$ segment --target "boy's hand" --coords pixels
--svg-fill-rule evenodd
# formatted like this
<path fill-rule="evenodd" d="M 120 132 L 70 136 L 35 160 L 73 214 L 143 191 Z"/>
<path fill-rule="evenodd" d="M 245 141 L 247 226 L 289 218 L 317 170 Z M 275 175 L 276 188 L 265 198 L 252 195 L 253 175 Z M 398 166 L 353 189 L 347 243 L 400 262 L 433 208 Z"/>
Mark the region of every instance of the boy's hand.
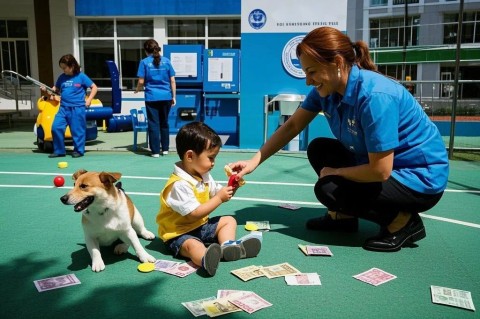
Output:
<path fill-rule="evenodd" d="M 234 193 L 233 188 L 234 187 L 229 186 L 225 186 L 227 187 L 224 187 L 216 194 L 221 200 L 223 202 L 229 201 L 232 197 Z"/>

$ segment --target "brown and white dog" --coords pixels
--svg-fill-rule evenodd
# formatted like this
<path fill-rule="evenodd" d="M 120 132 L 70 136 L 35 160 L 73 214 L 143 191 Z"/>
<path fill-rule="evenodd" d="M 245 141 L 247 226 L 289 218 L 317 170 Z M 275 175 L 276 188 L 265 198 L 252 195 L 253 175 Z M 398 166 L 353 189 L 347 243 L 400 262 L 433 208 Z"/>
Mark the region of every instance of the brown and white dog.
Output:
<path fill-rule="evenodd" d="M 115 172 L 88 172 L 84 170 L 79 170 L 73 174 L 74 188 L 59 199 L 66 205 L 74 205 L 74 212 L 82 212 L 82 223 L 87 249 L 92 259 L 92 271 L 99 272 L 106 268 L 100 252 L 100 246 L 109 246 L 119 239 L 123 241 L 114 248 L 114 254 L 122 254 L 126 252 L 131 244 L 141 262 L 154 262 L 155 258 L 146 252 L 140 242 L 138 235 L 148 240 L 153 240 L 156 236 L 145 228 L 143 218 L 131 200 L 120 187 L 114 185 L 121 177 L 121 173 Z"/>

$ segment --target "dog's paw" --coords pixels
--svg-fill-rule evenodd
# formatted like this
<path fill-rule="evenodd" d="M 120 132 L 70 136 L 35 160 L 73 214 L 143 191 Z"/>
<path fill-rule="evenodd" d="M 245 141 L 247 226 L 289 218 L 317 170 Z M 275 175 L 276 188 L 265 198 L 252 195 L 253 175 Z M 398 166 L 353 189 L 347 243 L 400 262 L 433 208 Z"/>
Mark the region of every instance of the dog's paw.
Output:
<path fill-rule="evenodd" d="M 100 272 L 104 270 L 105 269 L 105 265 L 102 259 L 98 260 L 92 261 L 92 268 L 91 266 L 92 271 L 96 272 Z"/>
<path fill-rule="evenodd" d="M 156 258 L 145 252 L 144 254 L 139 254 L 138 256 L 141 262 L 145 263 L 146 262 L 152 262 L 152 263 L 156 261 Z"/>
<path fill-rule="evenodd" d="M 149 231 L 146 229 L 144 229 L 141 234 L 141 237 L 147 240 L 153 240 L 155 238 L 155 234 L 150 231 Z"/>
<path fill-rule="evenodd" d="M 122 243 L 117 245 L 116 245 L 114 249 L 114 253 L 117 255 L 120 255 L 126 253 L 128 251 L 129 245 L 125 244 L 126 243 Z"/>

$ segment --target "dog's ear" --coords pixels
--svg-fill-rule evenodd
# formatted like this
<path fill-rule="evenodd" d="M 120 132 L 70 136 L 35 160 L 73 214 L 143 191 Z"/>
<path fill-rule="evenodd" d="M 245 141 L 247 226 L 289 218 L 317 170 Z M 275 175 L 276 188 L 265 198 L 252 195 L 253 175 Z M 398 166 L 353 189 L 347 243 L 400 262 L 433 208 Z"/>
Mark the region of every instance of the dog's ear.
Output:
<path fill-rule="evenodd" d="M 87 173 L 88 172 L 84 169 L 80 169 L 78 170 L 73 174 L 72 178 L 74 181 L 77 180 L 80 175 Z"/>
<path fill-rule="evenodd" d="M 100 181 L 105 185 L 111 186 L 121 178 L 121 173 L 115 172 L 101 172 L 99 175 Z"/>

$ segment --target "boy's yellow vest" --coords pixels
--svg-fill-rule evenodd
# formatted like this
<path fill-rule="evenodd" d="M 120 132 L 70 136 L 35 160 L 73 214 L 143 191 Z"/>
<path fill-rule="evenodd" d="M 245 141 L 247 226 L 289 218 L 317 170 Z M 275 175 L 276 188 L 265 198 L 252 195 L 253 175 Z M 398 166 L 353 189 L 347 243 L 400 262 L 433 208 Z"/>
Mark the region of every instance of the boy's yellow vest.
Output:
<path fill-rule="evenodd" d="M 182 180 L 178 175 L 172 174 L 166 184 L 160 195 L 160 205 L 161 203 L 160 211 L 156 217 L 156 221 L 159 226 L 158 231 L 159 236 L 164 242 L 170 239 L 174 238 L 191 231 L 205 224 L 208 220 L 208 215 L 198 220 L 194 221 L 189 220 L 188 218 L 175 211 L 166 203 L 166 199 L 171 190 L 173 183 Z M 206 202 L 210 199 L 208 183 L 205 187 L 204 192 L 198 192 L 194 184 L 189 183 L 191 186 L 197 200 L 202 204 Z"/>

